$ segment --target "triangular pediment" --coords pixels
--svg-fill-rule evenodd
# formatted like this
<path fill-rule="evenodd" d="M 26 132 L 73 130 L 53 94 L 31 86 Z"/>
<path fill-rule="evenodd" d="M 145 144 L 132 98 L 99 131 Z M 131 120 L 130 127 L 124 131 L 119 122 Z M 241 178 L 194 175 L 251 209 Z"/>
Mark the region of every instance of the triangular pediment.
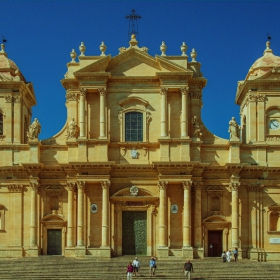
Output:
<path fill-rule="evenodd" d="M 103 57 L 94 62 L 89 65 L 86 66 L 79 70 L 74 73 L 75 75 L 77 74 L 79 75 L 83 73 L 100 72 L 106 72 L 106 68 L 108 67 L 108 64 L 111 58 L 111 56 L 109 55 L 104 57 Z"/>

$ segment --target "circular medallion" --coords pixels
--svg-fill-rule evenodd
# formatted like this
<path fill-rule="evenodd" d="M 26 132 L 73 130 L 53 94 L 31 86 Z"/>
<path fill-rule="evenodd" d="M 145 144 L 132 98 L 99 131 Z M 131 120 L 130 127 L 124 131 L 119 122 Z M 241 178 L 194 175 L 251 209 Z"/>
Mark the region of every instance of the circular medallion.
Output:
<path fill-rule="evenodd" d="M 98 206 L 96 204 L 92 204 L 91 207 L 91 212 L 93 213 L 97 213 L 98 209 Z"/>
<path fill-rule="evenodd" d="M 178 213 L 178 206 L 175 204 L 174 203 L 171 207 L 171 213 L 175 214 Z"/>

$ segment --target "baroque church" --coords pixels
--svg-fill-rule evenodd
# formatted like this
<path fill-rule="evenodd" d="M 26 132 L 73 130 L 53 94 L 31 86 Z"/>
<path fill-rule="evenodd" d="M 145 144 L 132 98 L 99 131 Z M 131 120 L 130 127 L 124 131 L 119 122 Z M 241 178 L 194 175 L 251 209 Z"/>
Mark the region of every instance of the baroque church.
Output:
<path fill-rule="evenodd" d="M 240 107 L 240 120 L 229 120 L 229 139 L 223 139 L 216 136 L 205 127 L 201 118 L 202 96 L 207 81 L 203 74 L 194 49 L 187 55 L 187 46 L 183 42 L 180 55 L 167 55 L 164 41 L 160 48 L 162 53 L 154 57 L 148 54 L 148 48 L 138 46 L 137 38 L 133 33 L 128 47 L 121 47 L 117 56 L 106 55 L 106 47 L 103 42 L 100 46 L 101 55 L 86 55 L 86 46 L 81 42 L 78 56 L 74 49 L 70 54 L 72 61 L 67 64 L 67 71 L 61 82 L 66 94 L 67 119 L 64 127 L 53 137 L 39 141 L 38 136 L 41 130 L 39 119 L 31 123 L 32 107 L 37 103 L 32 83 L 27 82 L 16 64 L 8 57 L 3 43 L 0 55 L 0 257 L 36 257 L 40 255 L 61 255 L 67 257 L 107 258 L 124 255 L 144 255 L 167 259 L 172 256 L 192 259 L 220 256 L 223 250 L 238 248 L 240 258 L 262 261 L 279 260 L 280 256 L 280 106 L 280 57 L 274 55 L 268 41 L 262 56 L 253 64 L 244 80 L 238 82 L 235 101 Z"/>

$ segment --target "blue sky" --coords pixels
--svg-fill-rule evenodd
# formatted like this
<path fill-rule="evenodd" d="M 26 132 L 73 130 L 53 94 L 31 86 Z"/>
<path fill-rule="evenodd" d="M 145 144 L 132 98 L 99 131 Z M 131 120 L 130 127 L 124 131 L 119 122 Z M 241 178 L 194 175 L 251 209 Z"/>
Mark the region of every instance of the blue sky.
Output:
<path fill-rule="evenodd" d="M 239 107 L 235 103 L 235 94 L 238 80 L 243 80 L 254 61 L 263 55 L 267 38 L 267 32 L 272 37 L 271 46 L 275 55 L 280 55 L 280 32 L 279 28 L 280 1 L 145 1 L 12 1 L 0 1 L 1 15 L 0 36 L 4 35 L 7 40 L 6 49 L 9 58 L 13 60 L 18 66 L 27 80 L 33 83 L 38 104 L 33 109 L 33 119 L 37 117 L 42 125 L 42 131 L 39 138 L 44 139 L 54 135 L 64 126 L 66 119 L 65 92 L 60 82 L 66 72 L 66 65 L 70 60 L 70 52 L 74 48 L 79 55 L 78 47 L 83 40 L 87 48 L 86 55 L 100 55 L 99 46 L 102 40 L 107 47 L 106 54 L 117 55 L 119 47 L 128 46 L 128 21 L 125 17 L 134 9 L 142 18 L 138 21 L 139 45 L 149 47 L 149 55 L 161 54 L 159 48 L 163 40 L 167 46 L 167 55 L 180 55 L 180 47 L 182 42 L 186 42 L 188 49 L 187 53 L 190 57 L 191 48 L 195 48 L 198 54 L 197 59 L 202 65 L 202 72 L 208 80 L 207 85 L 203 92 L 202 120 L 207 128 L 216 135 L 228 139 L 228 123 L 233 115 L 239 121 Z"/>

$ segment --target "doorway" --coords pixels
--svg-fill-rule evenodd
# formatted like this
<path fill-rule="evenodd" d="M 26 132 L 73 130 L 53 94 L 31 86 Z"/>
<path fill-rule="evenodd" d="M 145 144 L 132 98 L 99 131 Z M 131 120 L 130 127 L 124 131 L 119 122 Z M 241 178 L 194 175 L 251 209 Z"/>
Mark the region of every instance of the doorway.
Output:
<path fill-rule="evenodd" d="M 220 257 L 222 253 L 222 232 L 224 231 L 208 231 L 208 257 Z"/>
<path fill-rule="evenodd" d="M 62 230 L 60 229 L 48 229 L 47 232 L 47 255 L 62 255 Z"/>
<path fill-rule="evenodd" d="M 146 255 L 147 253 L 147 211 L 123 211 L 122 214 L 122 255 Z"/>

